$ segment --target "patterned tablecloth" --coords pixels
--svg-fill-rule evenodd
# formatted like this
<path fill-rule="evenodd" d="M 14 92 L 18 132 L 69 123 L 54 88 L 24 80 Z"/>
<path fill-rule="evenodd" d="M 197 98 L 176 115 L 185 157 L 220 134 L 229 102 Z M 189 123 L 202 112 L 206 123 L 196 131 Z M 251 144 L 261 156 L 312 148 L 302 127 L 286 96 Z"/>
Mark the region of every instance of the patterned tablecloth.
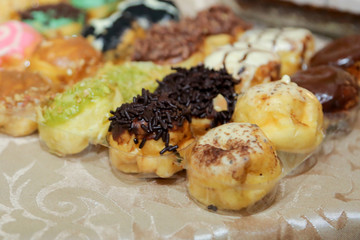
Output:
<path fill-rule="evenodd" d="M 18 139 L 0 135 L 0 238 L 13 239 L 62 239 L 66 238 L 87 239 L 103 239 L 132 238 L 143 239 L 166 238 L 179 239 L 244 238 L 265 239 L 278 238 L 287 239 L 293 238 L 318 239 L 360 239 L 360 153 L 360 121 L 348 136 L 335 140 L 328 140 L 324 145 L 324 152 L 313 169 L 303 174 L 282 180 L 274 204 L 263 212 L 249 216 L 225 216 L 205 211 L 190 200 L 186 192 L 184 177 L 174 182 L 153 180 L 133 182 L 122 181 L 113 174 L 109 165 L 106 150 L 99 149 L 71 158 L 59 158 L 48 153 L 41 148 L 36 135 Z"/>
<path fill-rule="evenodd" d="M 160 238 L 183 239 L 227 239 L 275 239 L 360 239 L 360 173 L 360 120 L 354 130 L 345 137 L 326 141 L 323 148 L 323 154 L 319 157 L 317 165 L 307 172 L 299 176 L 283 179 L 280 184 L 276 200 L 271 207 L 259 213 L 249 216 L 225 216 L 203 210 L 190 200 L 187 194 L 185 177 L 181 177 L 176 181 L 164 181 L 154 180 L 131 182 L 118 179 L 109 166 L 106 149 L 97 149 L 75 157 L 59 158 L 44 151 L 40 146 L 37 135 L 21 138 L 12 138 L 0 134 L 0 239 L 117 239 L 121 238 L 132 239 L 151 239 Z"/>

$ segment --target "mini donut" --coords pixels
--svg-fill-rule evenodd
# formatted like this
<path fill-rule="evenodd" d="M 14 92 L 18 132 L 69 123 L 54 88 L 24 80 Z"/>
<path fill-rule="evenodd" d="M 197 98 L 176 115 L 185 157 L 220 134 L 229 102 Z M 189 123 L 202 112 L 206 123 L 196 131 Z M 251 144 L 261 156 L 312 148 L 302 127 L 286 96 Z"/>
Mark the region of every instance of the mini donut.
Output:
<path fill-rule="evenodd" d="M 67 2 L 69 2 L 75 7 L 81 9 L 87 13 L 87 18 L 90 19 L 97 19 L 104 18 L 108 16 L 117 9 L 116 8 L 116 7 L 119 1 L 120 0 L 71 0 Z"/>
<path fill-rule="evenodd" d="M 251 206 L 261 199 L 273 189 L 282 173 L 282 167 L 273 145 L 259 127 L 253 124 L 247 123 L 228 123 L 212 129 L 204 135 L 200 137 L 192 149 L 186 162 L 188 183 L 188 192 L 193 198 L 210 209 L 229 210 L 239 210 Z"/>
<path fill-rule="evenodd" d="M 44 38 L 37 31 L 27 24 L 23 23 L 19 21 L 10 21 L 0 25 L 0 68 L 3 68 L 17 70 L 21 70 L 25 69 L 25 63 L 28 58 L 32 55 L 37 47 L 41 42 Z"/>
<path fill-rule="evenodd" d="M 56 38 L 45 41 L 39 46 L 35 53 L 30 59 L 30 65 L 28 69 L 33 72 L 37 72 L 49 78 L 61 89 L 63 89 L 79 81 L 84 78 L 94 74 L 102 63 L 102 57 L 101 53 L 94 49 L 88 41 L 81 37 L 64 37 L 60 38 Z"/>
<path fill-rule="evenodd" d="M 192 137 L 189 121 L 191 120 L 188 110 L 183 106 L 163 95 L 150 94 L 147 90 L 143 89 L 142 94 L 135 97 L 132 103 L 124 104 L 112 112 L 113 116 L 109 118 L 111 122 L 108 136 L 110 160 L 113 166 L 120 171 L 127 173 L 131 173 L 154 174 L 159 177 L 165 178 L 170 177 L 177 172 L 182 170 L 182 166 L 176 163 L 178 157 L 174 154 L 167 154 L 167 152 L 175 152 L 185 147 Z"/>
<path fill-rule="evenodd" d="M 350 130 L 353 123 L 357 118 L 352 115 L 357 115 L 359 100 L 359 87 L 354 77 L 344 70 L 337 67 L 326 65 L 320 65 L 307 69 L 309 70 L 299 71 L 291 77 L 292 81 L 298 84 L 299 86 L 307 89 L 315 95 L 322 105 L 325 119 L 325 125 L 328 130 L 345 130 L 345 132 Z"/>
<path fill-rule="evenodd" d="M 80 34 L 85 22 L 85 13 L 78 9 L 73 7 L 66 3 L 59 3 L 57 4 L 49 4 L 36 6 L 23 11 L 19 12 L 19 16 L 22 21 L 30 25 L 44 35 L 49 38 L 65 36 L 69 36 L 77 34 Z"/>
<path fill-rule="evenodd" d="M 313 93 L 291 82 L 288 76 L 282 78 L 282 80 L 258 85 L 251 88 L 242 95 L 239 96 L 237 101 L 232 119 L 235 122 L 247 122 L 257 124 L 275 146 L 276 150 L 279 151 L 294 153 L 308 153 L 313 151 L 323 141 L 323 113 L 321 104 Z"/>
<path fill-rule="evenodd" d="M 336 66 L 342 68 L 347 71 L 354 76 L 360 86 L 360 35 L 353 35 L 334 40 L 328 44 L 322 49 L 317 52 L 310 60 L 310 67 L 322 65 L 329 65 Z"/>
<path fill-rule="evenodd" d="M 218 70 L 223 68 L 232 75 L 234 79 L 239 80 L 239 83 L 235 85 L 235 92 L 240 93 L 245 91 L 252 86 L 263 83 L 279 79 L 280 75 L 280 58 L 274 53 L 269 51 L 250 48 L 240 49 L 227 44 L 227 46 L 221 47 L 205 58 L 204 64 L 206 67 Z"/>
<path fill-rule="evenodd" d="M 0 70 L 0 132 L 2 132 L 14 136 L 23 136 L 31 134 L 37 130 L 37 124 L 35 120 L 35 111 L 36 107 L 46 100 L 51 92 L 51 88 L 52 86 L 50 80 L 43 78 L 41 75 L 29 72 L 10 70 Z"/>
<path fill-rule="evenodd" d="M 242 48 L 251 47 L 275 52 L 280 56 L 281 62 L 281 76 L 286 75 L 291 75 L 302 68 L 302 67 L 307 65 L 310 58 L 314 52 L 314 38 L 312 34 L 309 30 L 301 28 L 268 28 L 266 29 L 255 29 L 247 31 L 242 35 L 234 45 L 235 47 Z"/>
<path fill-rule="evenodd" d="M 194 135 L 202 135 L 209 129 L 228 122 L 230 121 L 235 105 L 235 92 L 234 87 L 238 82 L 229 74 L 223 69 L 218 71 L 205 68 L 203 64 L 189 69 L 181 68 L 174 68 L 175 72 L 168 75 L 159 83 L 159 87 L 155 91 L 155 93 L 162 94 L 160 93 L 168 94 L 170 98 L 185 106 L 190 108 L 192 120 L 191 127 Z"/>

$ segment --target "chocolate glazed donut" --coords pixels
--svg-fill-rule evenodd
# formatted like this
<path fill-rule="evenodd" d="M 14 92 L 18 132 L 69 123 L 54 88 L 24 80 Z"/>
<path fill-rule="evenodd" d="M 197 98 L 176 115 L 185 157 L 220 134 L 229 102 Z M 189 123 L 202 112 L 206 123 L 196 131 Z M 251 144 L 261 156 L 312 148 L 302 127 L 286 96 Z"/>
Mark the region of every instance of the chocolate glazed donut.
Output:
<path fill-rule="evenodd" d="M 321 103 L 325 113 L 329 113 L 348 110 L 356 106 L 359 101 L 359 88 L 354 78 L 347 72 L 337 67 L 324 65 L 325 66 L 317 66 L 304 71 L 299 71 L 291 77 L 292 81 L 314 93 Z"/>

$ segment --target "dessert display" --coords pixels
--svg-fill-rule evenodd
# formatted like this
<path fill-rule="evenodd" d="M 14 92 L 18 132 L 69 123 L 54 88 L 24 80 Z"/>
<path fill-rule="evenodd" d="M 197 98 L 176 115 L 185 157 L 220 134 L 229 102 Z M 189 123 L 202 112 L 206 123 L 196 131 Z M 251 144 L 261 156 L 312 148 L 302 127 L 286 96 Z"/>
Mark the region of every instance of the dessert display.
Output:
<path fill-rule="evenodd" d="M 149 28 L 154 23 L 163 24 L 171 20 L 179 20 L 179 12 L 175 5 L 169 1 L 147 0 L 140 0 L 136 1 L 130 0 L 125 0 L 120 3 L 117 8 L 117 11 L 107 18 L 103 19 L 93 19 L 83 32 L 84 36 L 91 40 L 94 47 L 101 51 L 106 52 L 106 58 L 118 62 L 128 59 L 130 57 L 135 39 L 144 37 L 145 33 L 145 29 Z"/>
<path fill-rule="evenodd" d="M 41 42 L 43 38 L 37 31 L 30 26 L 26 24 L 19 21 L 10 21 L 0 25 L 0 68 L 25 69 L 25 62 L 34 52 L 36 48 Z"/>
<path fill-rule="evenodd" d="M 146 33 L 145 38 L 136 39 L 132 56 L 132 61 L 152 61 L 159 64 L 175 65 L 179 66 L 190 67 L 202 62 L 205 56 L 211 53 L 216 47 L 227 44 L 232 42 L 251 26 L 235 15 L 228 7 L 222 6 L 214 6 L 198 13 L 195 18 L 184 18 L 177 22 L 171 22 L 166 25 L 160 25 L 156 24 L 149 29 Z"/>
<path fill-rule="evenodd" d="M 313 151 L 323 140 L 323 116 L 322 107 L 316 96 L 309 91 L 298 86 L 290 81 L 289 77 L 283 77 L 283 80 L 258 85 L 251 88 L 238 98 L 233 115 L 232 120 L 236 122 L 247 122 L 255 124 L 259 126 L 274 145 L 277 151 L 281 151 L 297 153 L 305 153 Z"/>
<path fill-rule="evenodd" d="M 167 97 L 167 95 L 150 94 L 147 90 L 143 89 L 142 94 L 135 97 L 132 103 L 125 103 L 112 112 L 113 116 L 109 118 L 111 122 L 109 129 L 108 140 L 110 146 L 109 151 L 110 161 L 115 168 L 126 173 L 133 173 L 154 174 L 159 177 L 166 178 L 170 177 L 177 172 L 183 169 L 177 162 L 179 155 L 170 153 L 179 151 L 187 146 L 192 140 L 192 136 L 189 123 L 191 119 L 189 110 L 175 101 Z"/>
<path fill-rule="evenodd" d="M 28 135 L 38 129 L 42 145 L 50 152 L 60 156 L 78 154 L 94 144 L 103 146 L 94 156 L 108 149 L 111 166 L 118 176 L 134 176 L 138 178 L 171 178 L 184 169 L 188 175 L 188 192 L 193 200 L 209 210 L 238 211 L 244 209 L 249 213 L 266 208 L 275 197 L 277 183 L 311 156 L 315 156 L 324 137 L 323 129 L 334 135 L 341 131 L 351 131 L 358 113 L 359 88 L 351 74 L 360 77 L 356 48 L 350 42 L 357 43 L 357 35 L 337 40 L 320 51 L 309 61 L 314 51 L 314 38 L 310 30 L 298 28 L 251 29 L 252 25 L 239 18 L 229 7 L 216 5 L 202 11 L 193 17 L 181 17 L 179 10 L 171 1 L 156 0 L 90 1 L 66 0 L 60 3 L 56 0 L 50 4 L 41 4 L 19 9 L 18 16 L 24 22 L 12 21 L 0 26 L 0 132 L 16 136 Z M 86 20 L 87 25 L 81 32 L 82 36 L 77 36 Z M 291 74 L 294 82 L 290 82 L 287 74 Z"/>
<path fill-rule="evenodd" d="M 243 48 L 250 47 L 265 50 L 272 51 L 278 54 L 281 60 L 281 75 L 290 75 L 303 68 L 302 67 L 307 65 L 310 58 L 314 51 L 314 40 L 313 36 L 309 30 L 300 28 L 270 28 L 266 29 L 255 29 L 245 32 L 234 45 L 236 48 Z"/>
<path fill-rule="evenodd" d="M 59 3 L 57 4 L 50 4 L 42 5 L 28 9 L 24 11 L 19 12 L 19 16 L 22 21 L 30 25 L 45 36 L 47 37 L 51 37 L 70 36 L 75 34 L 79 34 L 82 30 L 83 26 L 85 22 L 85 13 L 76 8 L 75 8 L 68 4 L 64 3 Z"/>
<path fill-rule="evenodd" d="M 223 68 L 232 75 L 234 79 L 239 80 L 239 83 L 235 85 L 235 92 L 240 93 L 245 91 L 252 86 L 263 83 L 280 79 L 280 60 L 277 54 L 269 51 L 252 48 L 237 48 L 229 45 L 227 46 L 221 47 L 205 58 L 204 63 L 206 67 L 218 70 Z"/>
<path fill-rule="evenodd" d="M 92 19 L 103 18 L 108 16 L 113 12 L 116 10 L 117 2 L 118 4 L 119 0 L 70 0 L 70 3 L 75 7 L 84 10 L 87 14 L 87 18 Z"/>
<path fill-rule="evenodd" d="M 93 144 L 104 143 L 106 134 L 109 124 L 110 111 L 115 109 L 124 102 L 131 102 L 133 96 L 137 94 L 141 93 L 141 86 L 151 89 L 155 89 L 157 85 L 156 78 L 161 78 L 171 70 L 165 67 L 157 66 L 151 63 L 142 63 L 129 63 L 118 66 L 108 65 L 103 68 L 92 78 L 86 79 L 72 86 L 62 93 L 57 95 L 54 99 L 43 105 L 38 114 L 39 132 L 40 137 L 47 149 L 56 154 L 61 156 L 79 153 L 85 149 L 90 143 Z"/>
<path fill-rule="evenodd" d="M 298 84 L 299 86 L 307 89 L 315 95 L 322 105 L 325 119 L 325 127 L 328 133 L 334 131 L 339 132 L 341 131 L 348 132 L 352 129 L 352 125 L 355 123 L 358 111 L 359 97 L 359 88 L 357 83 L 353 76 L 340 68 L 326 65 L 322 65 L 298 72 L 291 77 L 292 81 Z"/>
<path fill-rule="evenodd" d="M 63 37 L 61 38 L 55 38 L 44 41 L 37 49 L 30 59 L 30 65 L 28 69 L 33 72 L 39 73 L 51 79 L 58 88 L 63 89 L 77 82 L 85 77 L 90 76 L 96 73 L 97 69 L 102 63 L 102 54 L 95 49 L 83 37 Z"/>
<path fill-rule="evenodd" d="M 228 123 L 212 129 L 199 138 L 192 150 L 191 155 L 187 161 L 188 191 L 193 198 L 211 210 L 238 210 L 251 206 L 263 198 L 273 189 L 282 173 L 282 168 L 281 163 L 275 151 L 275 147 L 258 126 L 250 123 Z"/>
<path fill-rule="evenodd" d="M 223 69 L 217 71 L 206 68 L 202 65 L 188 69 L 180 68 L 174 68 L 176 72 L 168 75 L 159 83 L 159 87 L 155 91 L 155 93 L 162 94 L 160 93 L 168 94 L 169 98 L 173 99 L 186 107 L 190 108 L 192 117 L 191 126 L 193 132 L 195 136 L 204 134 L 209 129 L 225 123 L 229 122 L 233 113 L 235 104 L 235 94 L 234 87 L 238 82 L 229 74 Z"/>
<path fill-rule="evenodd" d="M 44 102 L 51 92 L 51 81 L 37 74 L 28 72 L 12 70 L 0 70 L 0 132 L 15 136 L 23 136 L 28 135 L 36 131 L 37 127 L 37 124 L 35 120 L 35 107 Z"/>
<path fill-rule="evenodd" d="M 323 49 L 319 50 L 310 60 L 310 67 L 324 65 L 330 65 L 339 67 L 344 69 L 354 76 L 360 86 L 360 70 L 359 72 L 360 64 L 360 48 L 359 44 L 360 39 L 360 35 L 353 35 L 351 36 L 344 37 L 335 40 L 326 45 Z"/>

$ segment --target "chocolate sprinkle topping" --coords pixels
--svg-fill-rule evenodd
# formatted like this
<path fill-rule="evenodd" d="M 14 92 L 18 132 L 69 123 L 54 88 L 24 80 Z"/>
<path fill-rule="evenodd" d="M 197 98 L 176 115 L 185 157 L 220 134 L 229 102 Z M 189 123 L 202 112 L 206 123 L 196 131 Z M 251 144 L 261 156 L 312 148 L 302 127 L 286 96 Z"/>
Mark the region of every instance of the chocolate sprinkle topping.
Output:
<path fill-rule="evenodd" d="M 170 131 L 182 126 L 185 120 L 191 122 L 190 112 L 188 109 L 171 99 L 170 100 L 166 94 L 151 94 L 148 90 L 142 89 L 142 94 L 134 98 L 132 103 L 126 103 L 116 109 L 116 111 L 110 111 L 114 115 L 108 119 L 111 121 L 109 130 L 116 141 L 124 131 L 129 131 L 130 134 L 135 134 L 134 143 L 137 144 L 140 142 L 139 149 L 143 148 L 147 141 L 153 139 L 157 141 L 161 138 L 165 142 L 165 147 L 160 152 L 161 155 L 168 151 L 171 152 L 175 152 L 179 146 L 175 145 L 170 145 Z"/>
<path fill-rule="evenodd" d="M 159 86 L 154 93 L 161 94 L 167 93 L 170 98 L 175 100 L 186 107 L 190 106 L 192 117 L 204 118 L 208 118 L 212 119 L 211 127 L 215 127 L 221 124 L 229 122 L 233 113 L 235 106 L 235 100 L 236 94 L 233 87 L 238 83 L 231 75 L 227 73 L 225 69 L 222 69 L 218 71 L 205 68 L 202 64 L 199 66 L 193 67 L 188 70 L 184 68 L 172 68 L 177 71 L 165 77 L 162 82 L 158 82 Z M 219 93 L 226 99 L 228 107 L 226 111 L 218 112 L 214 110 L 213 101 L 212 101 Z"/>

